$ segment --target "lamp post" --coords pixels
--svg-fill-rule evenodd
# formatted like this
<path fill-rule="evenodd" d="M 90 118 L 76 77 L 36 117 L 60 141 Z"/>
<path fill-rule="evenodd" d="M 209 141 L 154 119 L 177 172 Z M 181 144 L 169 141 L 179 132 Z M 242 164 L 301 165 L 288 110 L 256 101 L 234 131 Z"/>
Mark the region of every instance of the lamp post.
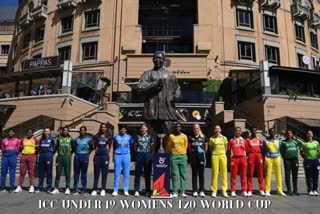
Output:
<path fill-rule="evenodd" d="M 72 68 L 73 70 L 72 62 L 70 61 L 64 61 L 64 65 L 62 81 L 62 94 L 71 94 L 72 75 Z"/>

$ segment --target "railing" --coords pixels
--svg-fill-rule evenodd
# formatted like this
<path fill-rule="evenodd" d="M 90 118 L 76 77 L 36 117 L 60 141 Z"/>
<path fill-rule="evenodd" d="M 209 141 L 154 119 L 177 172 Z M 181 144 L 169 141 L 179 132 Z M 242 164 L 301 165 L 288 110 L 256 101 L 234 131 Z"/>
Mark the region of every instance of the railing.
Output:
<path fill-rule="evenodd" d="M 47 17 L 48 9 L 49 8 L 45 5 L 43 4 L 41 5 L 40 5 L 32 10 L 32 15 L 33 17 L 38 16 L 38 17 L 42 16 L 43 17 Z"/>

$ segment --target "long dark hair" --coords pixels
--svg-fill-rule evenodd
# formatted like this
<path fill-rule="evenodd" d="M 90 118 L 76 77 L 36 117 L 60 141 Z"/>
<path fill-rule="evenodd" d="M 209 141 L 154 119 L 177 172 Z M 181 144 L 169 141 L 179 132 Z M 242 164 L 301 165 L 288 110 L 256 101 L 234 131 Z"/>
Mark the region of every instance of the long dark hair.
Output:
<path fill-rule="evenodd" d="M 43 129 L 43 134 L 42 132 L 41 140 L 42 140 L 46 139 L 45 135 L 45 131 L 47 128 L 50 132 L 50 137 L 51 135 L 51 129 L 47 127 Z"/>
<path fill-rule="evenodd" d="M 105 126 L 106 128 L 105 136 L 106 135 L 107 137 L 108 133 L 108 125 L 105 123 L 101 123 L 99 129 L 98 133 L 95 135 L 100 137 L 102 134 L 103 134 L 101 130 L 102 126 Z"/>
<path fill-rule="evenodd" d="M 70 131 L 68 127 L 67 128 L 66 126 L 62 128 L 61 131 L 60 137 L 61 136 L 62 137 L 71 137 L 69 133 L 69 131 Z M 68 132 L 67 136 L 64 136 L 63 133 L 63 132 L 66 128 L 68 131 Z"/>

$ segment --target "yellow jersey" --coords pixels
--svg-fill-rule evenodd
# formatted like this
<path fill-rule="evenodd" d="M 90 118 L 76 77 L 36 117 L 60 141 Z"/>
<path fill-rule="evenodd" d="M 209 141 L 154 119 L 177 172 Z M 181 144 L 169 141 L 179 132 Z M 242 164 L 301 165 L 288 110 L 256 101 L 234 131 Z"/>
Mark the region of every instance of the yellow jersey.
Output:
<path fill-rule="evenodd" d="M 211 137 L 209 140 L 209 146 L 211 150 L 212 154 L 213 155 L 217 155 L 226 154 L 226 150 L 228 142 L 227 138 L 225 136 L 221 135 L 217 137 Z"/>

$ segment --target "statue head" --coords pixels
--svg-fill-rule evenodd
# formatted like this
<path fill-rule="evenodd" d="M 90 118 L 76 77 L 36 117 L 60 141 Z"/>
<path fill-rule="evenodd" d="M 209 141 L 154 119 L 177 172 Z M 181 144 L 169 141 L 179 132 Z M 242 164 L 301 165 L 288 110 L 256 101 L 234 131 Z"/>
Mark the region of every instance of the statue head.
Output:
<path fill-rule="evenodd" d="M 159 69 L 163 67 L 164 67 L 165 63 L 165 53 L 161 51 L 156 51 L 153 56 L 154 69 Z"/>

